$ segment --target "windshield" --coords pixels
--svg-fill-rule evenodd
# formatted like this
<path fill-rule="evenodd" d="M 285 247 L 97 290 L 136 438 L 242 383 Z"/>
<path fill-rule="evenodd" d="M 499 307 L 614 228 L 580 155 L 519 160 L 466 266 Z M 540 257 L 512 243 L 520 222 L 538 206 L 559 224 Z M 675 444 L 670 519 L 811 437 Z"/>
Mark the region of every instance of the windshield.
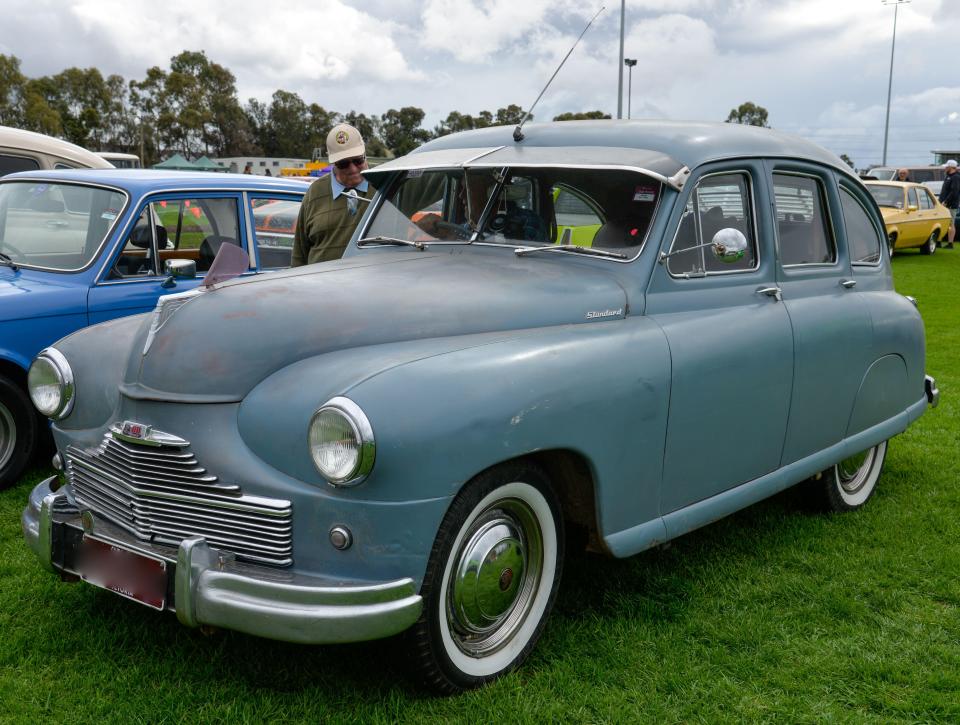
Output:
<path fill-rule="evenodd" d="M 904 198 L 903 189 L 899 187 L 872 185 L 866 185 L 869 191 L 879 206 L 890 207 L 898 209 L 903 209 L 904 203 Z"/>
<path fill-rule="evenodd" d="M 387 240 L 429 243 L 473 241 L 517 247 L 561 245 L 614 250 L 627 253 L 639 250 L 647 234 L 661 191 L 660 183 L 639 173 L 619 170 L 547 167 L 535 168 L 512 167 L 507 169 L 489 169 L 415 170 L 406 172 L 390 187 L 382 204 L 376 211 L 361 240 Z"/>
<path fill-rule="evenodd" d="M 126 199 L 125 194 L 118 191 L 84 186 L 36 181 L 16 181 L 0 184 L 0 251 L 18 265 L 62 271 L 78 270 L 86 266 L 96 254 L 122 210 Z"/>

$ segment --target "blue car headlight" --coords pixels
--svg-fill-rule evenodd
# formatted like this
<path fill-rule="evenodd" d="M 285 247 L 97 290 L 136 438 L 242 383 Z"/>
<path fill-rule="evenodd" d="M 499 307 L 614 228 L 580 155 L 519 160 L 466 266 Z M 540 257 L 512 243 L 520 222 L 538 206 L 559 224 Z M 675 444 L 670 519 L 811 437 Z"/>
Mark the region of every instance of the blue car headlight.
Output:
<path fill-rule="evenodd" d="M 375 458 L 375 445 L 372 427 L 363 411 L 352 401 L 344 397 L 335 397 L 319 408 L 312 417 L 309 426 L 308 438 L 311 457 L 318 471 L 330 484 L 338 486 L 352 486 L 361 483 L 372 469 Z"/>
<path fill-rule="evenodd" d="M 34 360 L 28 372 L 28 388 L 30 397 L 34 405 L 43 415 L 56 420 L 64 419 L 72 410 L 75 397 L 75 389 L 73 373 L 65 357 L 53 347 L 42 350 Z"/>

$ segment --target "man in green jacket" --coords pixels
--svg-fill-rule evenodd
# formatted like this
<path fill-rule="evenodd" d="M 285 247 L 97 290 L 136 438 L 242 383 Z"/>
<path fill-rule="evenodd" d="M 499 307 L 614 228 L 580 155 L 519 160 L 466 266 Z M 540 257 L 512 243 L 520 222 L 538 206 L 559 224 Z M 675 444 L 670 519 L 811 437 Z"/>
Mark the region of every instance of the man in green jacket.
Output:
<path fill-rule="evenodd" d="M 360 173 L 367 168 L 364 142 L 358 130 L 348 124 L 339 124 L 329 132 L 326 142 L 328 157 L 333 167 L 332 173 L 312 183 L 304 198 L 300 208 L 295 233 L 291 264 L 294 267 L 340 258 L 353 234 L 364 211 L 359 202 L 346 196 L 344 192 L 353 189 L 361 197 L 370 198 L 369 184 Z"/>

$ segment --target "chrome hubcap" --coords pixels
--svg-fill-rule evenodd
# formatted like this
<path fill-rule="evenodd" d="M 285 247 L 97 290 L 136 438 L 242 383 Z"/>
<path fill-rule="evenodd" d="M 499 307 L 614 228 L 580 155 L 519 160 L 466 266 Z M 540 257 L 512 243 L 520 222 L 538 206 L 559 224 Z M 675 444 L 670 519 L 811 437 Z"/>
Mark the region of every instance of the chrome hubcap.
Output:
<path fill-rule="evenodd" d="M 457 554 L 448 589 L 447 616 L 451 632 L 459 648 L 467 654 L 479 657 L 495 652 L 507 643 L 526 619 L 538 589 L 542 573 L 543 549 L 542 534 L 535 515 L 526 503 L 515 498 L 496 503 L 481 514 L 471 525 Z"/>
<path fill-rule="evenodd" d="M 8 462 L 12 456 L 16 445 L 16 426 L 12 415 L 6 406 L 0 403 L 0 468 L 3 468 Z"/>
<path fill-rule="evenodd" d="M 841 461 L 837 466 L 838 477 L 840 485 L 846 493 L 851 494 L 855 493 L 861 489 L 867 481 L 876 453 L 876 448 L 872 448 Z"/>

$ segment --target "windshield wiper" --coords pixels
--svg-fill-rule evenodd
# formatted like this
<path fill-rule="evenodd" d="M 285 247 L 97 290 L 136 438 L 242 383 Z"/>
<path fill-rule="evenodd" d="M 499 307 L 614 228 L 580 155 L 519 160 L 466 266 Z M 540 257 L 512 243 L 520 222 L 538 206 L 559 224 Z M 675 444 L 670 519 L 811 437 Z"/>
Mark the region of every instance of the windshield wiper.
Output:
<path fill-rule="evenodd" d="M 546 251 L 570 251 L 583 254 L 613 258 L 626 259 L 627 255 L 621 253 L 570 244 L 553 245 L 532 247 L 521 247 L 514 249 L 514 253 L 518 256 L 523 256 L 530 253 Z"/>
<path fill-rule="evenodd" d="M 423 251 L 426 247 L 427 243 L 420 241 L 414 241 L 385 236 L 368 237 L 358 240 L 357 247 L 368 246 L 371 244 L 411 246 Z"/>
<path fill-rule="evenodd" d="M 19 267 L 13 260 L 10 256 L 5 253 L 0 252 L 0 263 L 8 266 L 14 271 L 18 271 Z"/>

